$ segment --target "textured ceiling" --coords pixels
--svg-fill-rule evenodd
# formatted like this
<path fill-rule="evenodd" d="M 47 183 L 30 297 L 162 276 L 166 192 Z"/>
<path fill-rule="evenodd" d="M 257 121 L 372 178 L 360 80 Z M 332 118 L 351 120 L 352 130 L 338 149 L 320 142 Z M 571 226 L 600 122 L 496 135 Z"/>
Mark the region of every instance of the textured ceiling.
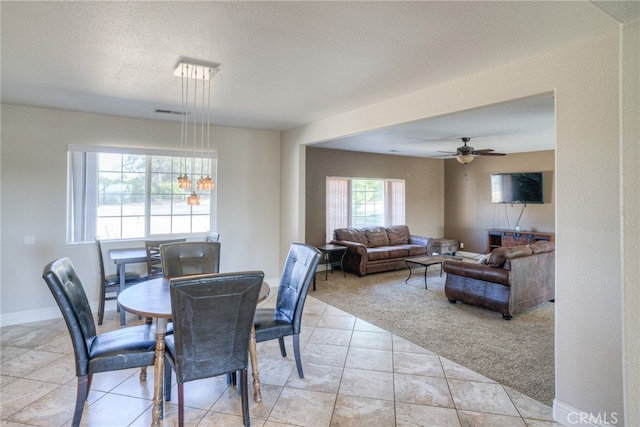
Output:
<path fill-rule="evenodd" d="M 590 2 L 268 2 L 1 2 L 1 102 L 172 121 L 175 117 L 154 113 L 155 109 L 180 110 L 180 80 L 172 75 L 176 64 L 184 59 L 220 64 L 220 71 L 212 81 L 213 124 L 232 126 L 284 130 L 507 63 L 617 28 L 619 17 Z"/>

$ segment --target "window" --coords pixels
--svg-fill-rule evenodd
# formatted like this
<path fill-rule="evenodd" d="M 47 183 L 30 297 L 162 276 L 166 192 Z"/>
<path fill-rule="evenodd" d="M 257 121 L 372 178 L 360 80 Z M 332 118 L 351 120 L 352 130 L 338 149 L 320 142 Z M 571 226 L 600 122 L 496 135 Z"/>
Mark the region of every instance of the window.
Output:
<path fill-rule="evenodd" d="M 327 241 L 331 241 L 335 228 L 397 225 L 405 223 L 405 180 L 326 177 L 326 233 Z"/>
<path fill-rule="evenodd" d="M 215 214 L 214 191 L 199 192 L 201 205 L 189 206 L 186 201 L 188 193 L 179 188 L 177 179 L 180 172 L 181 159 L 179 153 L 168 151 L 76 146 L 71 145 L 68 152 L 67 241 L 71 243 L 93 241 L 96 235 L 106 239 L 129 239 L 178 234 L 203 233 L 213 229 Z M 210 173 L 215 182 L 216 158 L 210 159 L 187 159 L 187 171 L 205 171 L 205 175 Z M 190 173 L 191 180 L 196 179 L 199 175 Z M 186 159 L 182 158 L 183 166 Z"/>

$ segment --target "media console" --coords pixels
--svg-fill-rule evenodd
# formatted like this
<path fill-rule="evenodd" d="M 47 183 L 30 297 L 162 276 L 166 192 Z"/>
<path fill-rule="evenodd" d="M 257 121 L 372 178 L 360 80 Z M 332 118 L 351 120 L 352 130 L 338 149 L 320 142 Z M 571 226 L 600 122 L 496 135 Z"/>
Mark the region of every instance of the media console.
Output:
<path fill-rule="evenodd" d="M 487 253 L 498 247 L 506 247 L 522 245 L 528 245 L 540 241 L 548 241 L 555 242 L 555 233 L 531 231 L 519 231 L 503 229 L 488 229 L 488 240 Z"/>

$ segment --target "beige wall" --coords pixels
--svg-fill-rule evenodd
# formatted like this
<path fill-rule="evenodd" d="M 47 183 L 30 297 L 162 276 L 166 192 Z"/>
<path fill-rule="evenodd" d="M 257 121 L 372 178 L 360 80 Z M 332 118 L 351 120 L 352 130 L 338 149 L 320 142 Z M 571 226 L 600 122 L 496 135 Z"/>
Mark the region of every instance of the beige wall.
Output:
<path fill-rule="evenodd" d="M 632 407 L 623 392 L 625 374 L 635 375 L 626 384 L 640 384 L 637 370 L 623 366 L 623 322 L 629 334 L 625 339 L 635 343 L 640 339 L 637 326 L 629 324 L 635 318 L 629 314 L 623 319 L 623 276 L 621 219 L 637 216 L 637 212 L 621 204 L 623 189 L 621 175 L 621 126 L 630 131 L 633 127 L 625 124 L 621 111 L 637 112 L 635 93 L 629 99 L 621 98 L 620 65 L 627 59 L 621 50 L 621 32 L 625 27 L 637 32 L 637 22 L 615 31 L 476 74 L 315 122 L 283 134 L 285 155 L 290 159 L 301 153 L 300 146 L 387 126 L 551 92 L 556 94 L 555 208 L 556 212 L 556 398 L 554 402 L 554 416 L 560 421 L 568 425 L 570 413 L 577 412 L 616 414 L 620 425 L 624 425 L 624 407 L 637 414 L 637 405 Z M 624 43 L 624 49 L 634 59 L 640 46 L 635 34 Z M 289 198 L 287 207 L 302 213 L 305 196 Z M 624 260 L 640 260 L 638 245 L 627 245 Z M 284 168 L 299 170 L 305 167 L 302 160 L 299 164 L 283 164 Z M 637 276 L 633 279 L 626 276 L 624 285 L 637 288 Z M 305 236 L 282 234 L 282 240 L 301 239 Z M 594 245 L 597 245 L 598 266 L 594 268 Z M 636 159 L 633 167 L 622 165 L 623 172 L 639 167 Z M 295 213 L 291 211 L 286 214 L 294 218 Z M 630 228 L 637 233 L 637 225 Z"/>
<path fill-rule="evenodd" d="M 305 241 L 311 244 L 325 244 L 326 207 L 325 180 L 327 176 L 334 176 L 368 178 L 405 179 L 406 203 L 405 221 L 412 234 L 436 237 L 442 237 L 444 220 L 443 189 L 443 161 L 439 160 L 376 154 L 306 147 L 306 218 Z"/>
<path fill-rule="evenodd" d="M 487 229 L 494 228 L 514 229 L 521 211 L 520 230 L 555 232 L 554 174 L 554 150 L 528 153 L 512 154 L 502 157 L 480 157 L 465 166 L 454 160 L 445 160 L 445 214 L 444 233 L 447 238 L 454 238 L 465 244 L 465 252 L 484 253 L 487 249 Z M 545 204 L 527 204 L 523 211 L 523 204 L 491 204 L 490 174 L 511 172 L 543 172 Z"/>
<path fill-rule="evenodd" d="M 94 244 L 65 245 L 66 185 L 66 160 L 68 144 L 127 146 L 172 149 L 178 148 L 181 124 L 162 121 L 134 119 L 48 109 L 2 105 L 1 152 L 2 191 L 1 232 L 2 242 L 1 301 L 2 325 L 60 317 L 60 313 L 41 277 L 43 267 L 54 258 L 69 256 L 75 265 L 84 284 L 90 301 L 98 301 L 98 266 Z M 213 146 L 218 154 L 217 198 L 218 206 L 217 231 L 221 233 L 222 248 L 221 269 L 225 271 L 262 269 L 269 279 L 280 275 L 280 259 L 277 249 L 280 232 L 280 132 L 214 127 L 212 131 Z M 35 245 L 24 244 L 24 236 L 35 236 Z M 142 246 L 142 242 L 128 241 L 117 245 Z M 107 262 L 105 266 L 115 273 L 114 264 Z M 113 244 L 105 241 L 105 253 Z"/>
<path fill-rule="evenodd" d="M 623 33 L 622 88 L 622 113 L 623 125 L 621 129 L 622 196 L 623 212 L 621 218 L 623 244 L 624 298 L 625 377 L 626 381 L 625 396 L 626 422 L 628 426 L 640 426 L 640 311 L 637 306 L 640 299 L 640 286 L 638 286 L 640 275 L 640 196 L 640 81 L 639 73 L 640 67 L 640 20 L 625 26 Z"/>

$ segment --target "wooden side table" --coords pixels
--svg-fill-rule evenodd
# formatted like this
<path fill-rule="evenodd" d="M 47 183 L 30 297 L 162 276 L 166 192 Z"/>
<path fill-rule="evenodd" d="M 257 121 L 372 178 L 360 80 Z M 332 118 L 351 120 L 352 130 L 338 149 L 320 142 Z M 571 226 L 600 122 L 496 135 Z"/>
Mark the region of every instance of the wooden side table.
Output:
<path fill-rule="evenodd" d="M 334 267 L 339 266 L 345 278 L 346 278 L 346 273 L 344 269 L 343 261 L 345 256 L 347 252 L 347 247 L 338 245 L 329 244 L 321 246 L 317 246 L 317 249 L 321 251 L 324 260 L 325 268 L 325 280 L 328 280 L 328 270 L 330 265 L 333 274 Z M 314 274 L 313 290 L 316 291 L 316 278 Z M 339 254 L 339 261 L 336 256 L 334 259 L 331 255 L 335 253 Z"/>

